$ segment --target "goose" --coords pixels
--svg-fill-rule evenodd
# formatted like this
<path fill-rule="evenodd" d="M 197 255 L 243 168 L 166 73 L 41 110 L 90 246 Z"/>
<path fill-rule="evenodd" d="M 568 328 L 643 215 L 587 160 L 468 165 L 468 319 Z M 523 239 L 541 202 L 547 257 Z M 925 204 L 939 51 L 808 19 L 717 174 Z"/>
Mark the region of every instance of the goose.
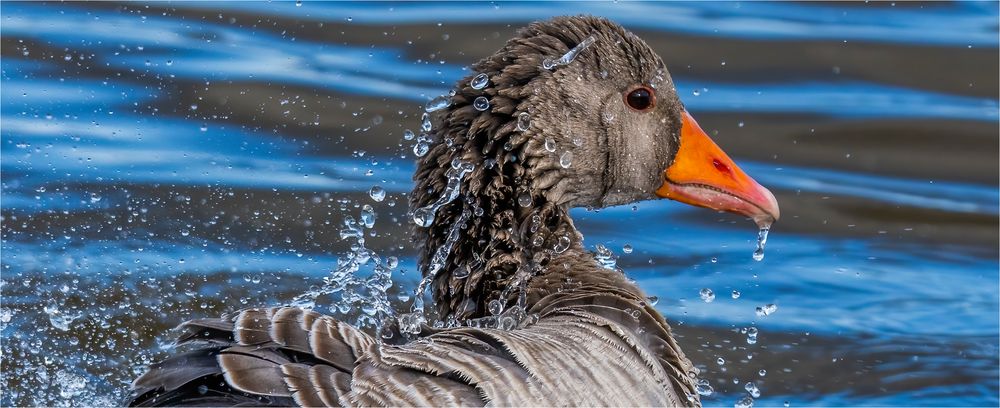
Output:
<path fill-rule="evenodd" d="M 179 325 L 177 342 L 191 347 L 151 366 L 132 385 L 128 403 L 135 406 L 479 406 L 700 406 L 696 369 L 674 340 L 669 325 L 640 288 L 620 271 L 606 268 L 584 246 L 568 210 L 577 207 L 599 208 L 659 198 L 740 214 L 765 227 L 779 218 L 779 207 L 772 193 L 745 174 L 703 131 L 683 106 L 662 59 L 642 40 L 616 23 L 595 16 L 572 16 L 531 23 L 493 55 L 473 65 L 470 76 L 460 81 L 442 108 L 429 114 L 429 131 L 417 140 L 418 161 L 410 201 L 421 268 L 436 312 L 448 325 L 428 325 L 420 314 L 408 314 L 392 325 L 400 340 L 393 344 L 314 310 L 288 306 L 247 309 L 219 318 L 194 319 Z"/>

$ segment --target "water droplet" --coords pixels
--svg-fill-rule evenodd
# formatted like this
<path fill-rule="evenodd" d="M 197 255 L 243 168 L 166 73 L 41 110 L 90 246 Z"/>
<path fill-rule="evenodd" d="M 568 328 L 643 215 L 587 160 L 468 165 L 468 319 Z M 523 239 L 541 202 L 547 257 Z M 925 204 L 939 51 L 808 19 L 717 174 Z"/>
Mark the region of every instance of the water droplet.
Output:
<path fill-rule="evenodd" d="M 711 289 L 707 288 L 702 288 L 699 293 L 700 297 L 704 302 L 709 303 L 710 303 L 715 300 L 715 295 L 713 291 Z"/>
<path fill-rule="evenodd" d="M 532 200 L 531 196 L 527 193 L 523 193 L 518 196 L 518 204 L 522 207 L 527 207 L 531 206 L 532 202 Z"/>
<path fill-rule="evenodd" d="M 567 65 L 573 61 L 580 53 L 594 43 L 597 39 L 593 36 L 589 36 L 582 41 L 576 46 L 570 50 L 557 60 L 545 59 L 542 64 L 544 69 L 549 70 L 559 66 Z"/>
<path fill-rule="evenodd" d="M 561 155 L 560 159 L 560 163 L 561 167 L 565 168 L 569 168 L 572 164 L 573 155 L 571 151 L 566 151 Z"/>
<path fill-rule="evenodd" d="M 426 103 L 425 107 L 425 111 L 429 113 L 440 110 L 446 108 L 451 105 L 450 97 L 446 95 L 441 95 L 432 99 Z"/>
<path fill-rule="evenodd" d="M 422 157 L 427 154 L 429 150 L 429 146 L 427 143 L 423 142 L 419 142 L 414 145 L 413 150 L 414 154 L 418 157 Z"/>
<path fill-rule="evenodd" d="M 488 302 L 488 309 L 491 315 L 497 316 L 501 314 L 503 310 L 503 304 L 499 299 L 494 299 Z"/>
<path fill-rule="evenodd" d="M 699 395 L 704 396 L 709 396 L 713 394 L 715 390 L 711 386 L 708 380 L 704 379 L 699 379 L 696 384 L 696 391 Z"/>
<path fill-rule="evenodd" d="M 760 393 L 759 389 L 756 385 L 756 384 L 752 382 L 749 382 L 745 384 L 744 388 L 751 396 L 755 398 L 759 398 L 761 394 Z"/>
<path fill-rule="evenodd" d="M 659 301 L 659 300 L 658 296 L 649 296 L 648 298 L 647 296 L 647 301 L 650 306 L 656 306 Z"/>
<path fill-rule="evenodd" d="M 517 123 L 517 129 L 522 132 L 528 130 L 530 123 L 530 115 L 526 112 L 522 112 L 518 114 Z"/>
<path fill-rule="evenodd" d="M 393 256 L 389 256 L 386 260 L 386 267 L 390 269 L 395 269 L 398 265 L 399 262 L 397 257 Z"/>
<path fill-rule="evenodd" d="M 756 261 L 761 261 L 764 257 L 764 248 L 766 244 L 768 236 L 770 225 L 765 225 L 760 228 L 758 232 L 757 243 L 756 248 L 753 254 L 753 259 Z"/>
<path fill-rule="evenodd" d="M 694 89 L 692 92 L 693 96 L 700 96 L 701 92 L 697 89 Z"/>
<path fill-rule="evenodd" d="M 755 327 L 749 327 L 747 330 L 747 344 L 756 344 L 758 335 L 758 329 Z"/>
<path fill-rule="evenodd" d="M 569 237 L 565 236 L 560 236 L 557 241 L 553 248 L 553 251 L 558 254 L 565 252 L 569 248 L 571 241 Z"/>
<path fill-rule="evenodd" d="M 717 263 L 718 261 L 717 257 L 712 257 L 710 260 L 711 263 Z"/>
<path fill-rule="evenodd" d="M 377 202 L 381 202 L 385 199 L 386 193 L 384 189 L 380 186 L 375 185 L 371 188 L 369 192 L 370 197 Z"/>
<path fill-rule="evenodd" d="M 421 130 L 424 132 L 430 132 L 432 129 L 432 123 L 429 114 L 425 112 L 422 116 L 421 121 Z"/>
<path fill-rule="evenodd" d="M 633 252 L 633 248 L 632 245 L 628 244 L 624 244 L 622 249 L 623 253 L 627 254 L 631 254 Z"/>
<path fill-rule="evenodd" d="M 474 100 L 473 104 L 474 108 L 480 111 L 484 111 L 489 109 L 490 105 L 489 100 L 484 96 L 479 96 Z"/>
<path fill-rule="evenodd" d="M 297 7 L 301 7 L 302 5 L 302 1 L 300 0 L 296 0 L 295 5 Z"/>
<path fill-rule="evenodd" d="M 413 215 L 413 219 L 415 223 L 419 226 L 424 227 L 429 227 L 433 222 L 435 217 L 434 210 L 426 207 L 420 208 L 414 211 Z"/>
<path fill-rule="evenodd" d="M 761 369 L 760 371 L 759 369 L 758 375 L 762 377 L 766 376 L 766 371 L 765 369 Z"/>
<path fill-rule="evenodd" d="M 777 308 L 776 304 L 766 304 L 768 305 L 756 307 L 755 312 L 758 317 L 762 317 L 767 316 L 776 312 Z"/>
<path fill-rule="evenodd" d="M 373 228 L 376 219 L 376 215 L 372 206 L 366 203 L 362 208 L 360 217 L 362 222 L 365 227 L 369 229 Z"/>
<path fill-rule="evenodd" d="M 415 135 L 410 129 L 406 129 L 403 134 L 403 138 L 408 141 L 414 139 Z"/>
<path fill-rule="evenodd" d="M 544 148 L 549 152 L 555 152 L 556 150 L 556 144 L 553 138 L 549 137 L 545 137 Z"/>
<path fill-rule="evenodd" d="M 471 80 L 470 85 L 473 89 L 479 90 L 484 88 L 488 85 L 489 79 L 488 75 L 484 73 L 480 73 Z"/>
<path fill-rule="evenodd" d="M 734 299 L 738 299 L 741 295 L 741 293 L 737 290 L 733 290 L 731 294 L 731 297 Z"/>
<path fill-rule="evenodd" d="M 718 366 L 719 364 L 720 366 L 725 364 L 725 359 L 721 357 L 719 357 L 716 362 L 717 362 Z"/>

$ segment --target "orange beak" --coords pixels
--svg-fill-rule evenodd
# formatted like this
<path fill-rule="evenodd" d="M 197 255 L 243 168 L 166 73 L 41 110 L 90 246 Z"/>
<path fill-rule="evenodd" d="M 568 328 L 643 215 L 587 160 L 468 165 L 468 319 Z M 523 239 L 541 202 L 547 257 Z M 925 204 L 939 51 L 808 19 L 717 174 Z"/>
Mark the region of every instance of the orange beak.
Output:
<path fill-rule="evenodd" d="M 761 227 L 768 226 L 779 218 L 780 214 L 777 202 L 772 193 L 744 173 L 704 132 L 685 109 L 682 116 L 683 122 L 678 150 L 673 162 L 664 172 L 664 184 L 655 192 L 658 196 L 697 206 L 723 211 L 733 212 L 750 217 Z"/>

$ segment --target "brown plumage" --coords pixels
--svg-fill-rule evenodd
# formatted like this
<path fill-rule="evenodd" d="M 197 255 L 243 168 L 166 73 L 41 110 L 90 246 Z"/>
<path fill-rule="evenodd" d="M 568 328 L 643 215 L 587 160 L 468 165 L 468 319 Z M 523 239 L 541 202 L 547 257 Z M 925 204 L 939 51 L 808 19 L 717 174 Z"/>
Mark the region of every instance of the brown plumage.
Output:
<path fill-rule="evenodd" d="M 662 316 L 646 302 L 645 294 L 619 272 L 601 267 L 584 247 L 568 213 L 570 207 L 602 207 L 653 198 L 677 150 L 683 110 L 662 60 L 644 42 L 614 23 L 595 17 L 567 17 L 533 24 L 522 30 L 497 53 L 475 65 L 472 71 L 489 75 L 488 87 L 478 90 L 468 85 L 471 77 L 461 80 L 448 108 L 434 113 L 430 152 L 419 160 L 410 209 L 428 205 L 442 195 L 453 159 L 476 165 L 463 179 L 459 198 L 439 209 L 432 227 L 415 229 L 423 271 L 462 212 L 471 214 L 431 288 L 440 318 L 459 321 L 490 316 L 486 306 L 490 300 L 502 300 L 510 311 L 520 302 L 527 317 L 511 321 L 515 328 L 425 328 L 417 339 L 405 344 L 379 345 L 371 336 L 332 318 L 296 308 L 251 309 L 217 319 L 198 319 L 181 324 L 178 342 L 202 347 L 151 366 L 133 385 L 132 405 L 276 405 L 330 406 L 475 405 L 559 406 L 564 405 L 666 406 L 699 405 L 693 382 L 697 372 L 680 350 Z M 655 109 L 641 114 L 622 104 L 622 93 L 639 84 L 658 90 Z M 544 59 L 557 59 L 592 35 L 596 41 L 569 64 L 543 69 Z M 481 112 L 472 106 L 476 97 L 487 96 L 491 108 Z M 518 129 L 518 117 L 524 112 L 531 118 L 527 129 Z"/>

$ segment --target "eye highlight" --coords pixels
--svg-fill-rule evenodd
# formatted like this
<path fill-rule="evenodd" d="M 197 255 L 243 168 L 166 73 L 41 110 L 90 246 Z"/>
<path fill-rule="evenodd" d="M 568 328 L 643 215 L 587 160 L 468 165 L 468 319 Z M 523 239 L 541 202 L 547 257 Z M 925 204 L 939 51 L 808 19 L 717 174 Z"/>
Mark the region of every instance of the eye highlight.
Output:
<path fill-rule="evenodd" d="M 637 111 L 643 112 L 651 110 L 655 105 L 655 93 L 653 89 L 645 86 L 639 86 L 625 93 L 623 98 L 626 105 Z"/>

